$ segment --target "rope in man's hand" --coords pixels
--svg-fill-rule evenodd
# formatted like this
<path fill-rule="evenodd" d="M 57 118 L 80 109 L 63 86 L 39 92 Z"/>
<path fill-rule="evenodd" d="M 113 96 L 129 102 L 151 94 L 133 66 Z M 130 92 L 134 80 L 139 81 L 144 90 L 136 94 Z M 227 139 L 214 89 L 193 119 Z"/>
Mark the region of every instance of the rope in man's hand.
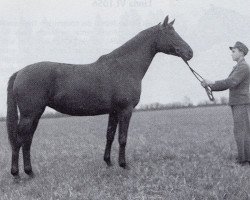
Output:
<path fill-rule="evenodd" d="M 183 58 L 183 60 L 188 66 L 191 71 L 197 79 L 202 85 L 205 89 L 208 97 L 210 101 L 214 101 L 215 100 L 213 96 L 212 89 L 208 86 L 210 85 L 206 84 L 204 80 L 206 80 L 191 67 L 190 66 L 187 61 L 186 62 Z"/>

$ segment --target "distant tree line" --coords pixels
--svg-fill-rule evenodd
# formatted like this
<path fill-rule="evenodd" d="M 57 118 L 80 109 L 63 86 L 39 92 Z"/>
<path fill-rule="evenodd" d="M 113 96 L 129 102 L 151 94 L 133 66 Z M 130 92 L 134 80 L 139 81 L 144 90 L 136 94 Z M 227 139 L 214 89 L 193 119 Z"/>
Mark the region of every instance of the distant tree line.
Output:
<path fill-rule="evenodd" d="M 184 108 L 203 107 L 214 106 L 227 105 L 228 103 L 228 98 L 224 97 L 222 97 L 219 99 L 215 99 L 215 101 L 205 100 L 200 102 L 196 105 L 194 105 L 190 99 L 190 98 L 185 96 L 183 102 L 176 102 L 165 104 L 157 103 L 159 102 L 143 105 L 142 105 L 139 107 L 135 108 L 135 112 L 138 111 L 145 111 L 160 110 L 177 109 Z M 49 111 L 51 112 L 45 112 L 42 116 L 42 118 L 52 118 L 69 117 L 69 115 L 64 114 L 57 112 L 53 112 Z M 7 119 L 4 117 L 0 117 L 0 121 L 4 121 Z"/>
<path fill-rule="evenodd" d="M 205 100 L 200 102 L 196 105 L 194 105 L 190 99 L 191 98 L 185 97 L 183 102 L 175 102 L 167 104 L 162 104 L 157 102 L 155 103 L 150 104 L 142 105 L 138 108 L 136 108 L 136 111 L 141 111 L 158 110 L 176 109 L 184 108 L 201 107 L 212 106 L 216 106 L 227 105 L 228 103 L 228 98 L 224 97 L 222 97 L 219 99 L 214 98 L 216 99 L 213 102 L 209 100 Z"/>

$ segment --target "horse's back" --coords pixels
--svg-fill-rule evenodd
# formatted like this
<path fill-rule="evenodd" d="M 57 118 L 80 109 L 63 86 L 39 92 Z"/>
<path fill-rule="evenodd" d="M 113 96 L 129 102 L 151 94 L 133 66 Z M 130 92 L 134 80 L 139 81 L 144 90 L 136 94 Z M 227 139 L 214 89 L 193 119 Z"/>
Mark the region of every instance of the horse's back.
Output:
<path fill-rule="evenodd" d="M 26 90 L 34 88 L 37 91 L 48 89 L 52 87 L 52 85 L 57 78 L 59 73 L 60 74 L 64 73 L 67 78 L 69 74 L 73 72 L 76 65 L 60 63 L 45 61 L 47 62 L 41 62 L 32 64 L 25 67 L 19 71 L 18 72 L 15 82 L 14 86 L 14 90 L 15 88 L 19 90 L 24 89 Z"/>
<path fill-rule="evenodd" d="M 91 64 L 83 65 L 77 66 L 79 65 L 69 66 L 65 65 L 57 69 L 56 74 L 56 78 L 54 86 L 54 94 L 49 106 L 59 111 L 60 112 L 72 115 L 91 115 L 104 114 L 109 112 L 111 108 L 113 92 L 115 91 L 113 81 L 111 76 L 106 65 L 99 63 L 93 63 Z"/>
<path fill-rule="evenodd" d="M 19 106 L 21 107 L 28 112 L 37 107 L 43 107 L 48 106 L 55 109 L 60 112 L 73 115 L 92 115 L 108 113 L 116 103 L 117 106 L 125 105 L 133 102 L 134 105 L 138 103 L 140 94 L 140 83 L 134 83 L 132 78 L 123 73 L 123 69 L 119 67 L 117 61 L 113 60 L 106 62 L 106 59 L 99 59 L 98 61 L 90 64 L 82 65 L 67 64 L 50 62 L 40 62 L 27 66 L 19 71 L 14 84 L 14 92 L 16 93 Z"/>
<path fill-rule="evenodd" d="M 112 83 L 110 74 L 107 69 L 106 65 L 99 63 L 95 63 L 83 65 L 69 64 L 49 62 L 40 62 L 25 67 L 19 71 L 15 81 L 14 88 L 15 93 L 16 93 L 19 106 L 26 110 L 31 110 L 38 106 L 44 107 L 45 105 L 53 108 L 60 112 L 75 115 L 91 115 L 107 113 L 110 109 L 112 99 Z"/>
<path fill-rule="evenodd" d="M 43 89 L 52 81 L 54 74 L 54 69 L 52 64 L 48 62 L 39 62 L 41 63 L 36 63 L 25 67 L 19 71 L 16 77 L 14 85 L 14 90 L 22 90 L 20 89 L 28 90 L 33 88 L 36 89 Z"/>

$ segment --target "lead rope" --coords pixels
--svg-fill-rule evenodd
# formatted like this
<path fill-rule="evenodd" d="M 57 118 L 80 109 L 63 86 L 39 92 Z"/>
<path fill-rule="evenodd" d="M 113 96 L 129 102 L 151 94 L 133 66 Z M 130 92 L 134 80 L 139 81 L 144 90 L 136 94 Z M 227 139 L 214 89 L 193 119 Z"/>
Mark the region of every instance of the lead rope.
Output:
<path fill-rule="evenodd" d="M 191 71 L 200 83 L 203 83 L 201 82 L 205 79 L 199 74 L 191 67 L 190 66 L 187 61 L 186 62 L 183 58 L 184 61 L 188 66 Z M 205 89 L 208 97 L 210 101 L 214 101 L 215 100 L 213 96 L 212 89 L 208 86 L 206 86 Z"/>

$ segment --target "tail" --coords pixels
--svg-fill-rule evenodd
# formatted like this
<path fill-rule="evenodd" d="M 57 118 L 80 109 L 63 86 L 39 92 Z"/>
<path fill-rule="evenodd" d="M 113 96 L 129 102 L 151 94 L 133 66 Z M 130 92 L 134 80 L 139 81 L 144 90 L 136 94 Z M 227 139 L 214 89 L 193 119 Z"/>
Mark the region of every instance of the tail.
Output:
<path fill-rule="evenodd" d="M 17 72 L 10 77 L 8 84 L 7 91 L 7 115 L 6 122 L 8 135 L 11 146 L 13 146 L 16 142 L 17 131 L 18 117 L 17 105 L 15 97 L 13 91 L 13 87 L 16 76 L 17 76 Z"/>

